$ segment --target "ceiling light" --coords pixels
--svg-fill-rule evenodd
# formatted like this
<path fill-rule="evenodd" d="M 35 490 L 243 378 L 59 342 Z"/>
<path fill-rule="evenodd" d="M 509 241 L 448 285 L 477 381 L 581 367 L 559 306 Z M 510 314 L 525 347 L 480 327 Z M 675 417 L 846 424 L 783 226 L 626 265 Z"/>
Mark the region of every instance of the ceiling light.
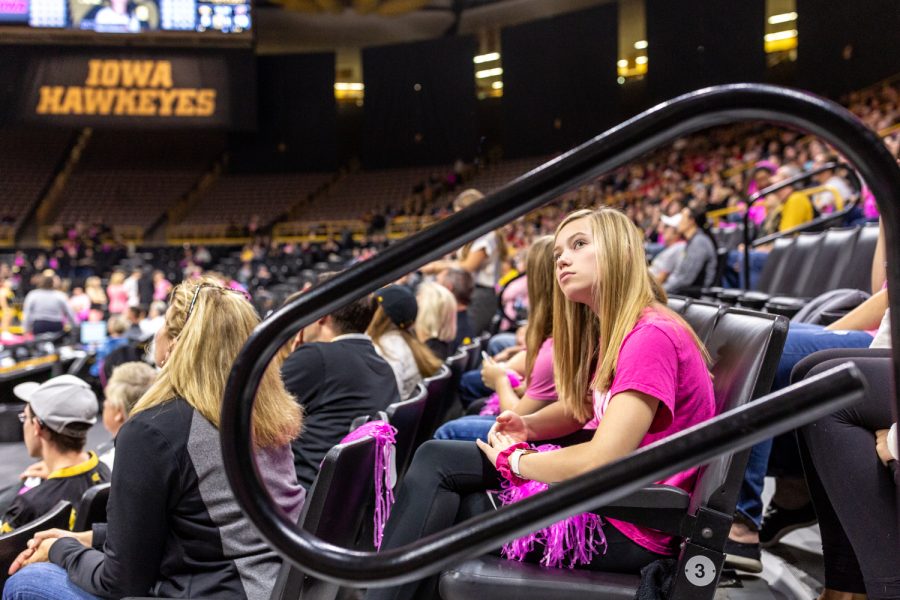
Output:
<path fill-rule="evenodd" d="M 767 34 L 764 38 L 765 42 L 772 42 L 776 41 L 789 39 L 797 37 L 798 33 L 796 29 L 792 29 L 775 33 Z"/>
<path fill-rule="evenodd" d="M 634 48 L 640 50 L 646 49 L 648 47 L 648 43 L 647 40 L 639 40 L 634 43 Z"/>
<path fill-rule="evenodd" d="M 620 68 L 627 68 L 629 63 L 627 59 L 621 59 L 617 61 L 617 66 Z"/>
<path fill-rule="evenodd" d="M 491 86 L 492 88 L 496 90 L 503 89 L 504 85 L 502 81 L 494 81 Z"/>
<path fill-rule="evenodd" d="M 478 55 L 473 58 L 473 62 L 477 64 L 494 61 L 500 59 L 500 54 L 497 52 L 485 53 L 487 54 Z"/>
<path fill-rule="evenodd" d="M 344 82 L 338 82 L 334 84 L 334 89 L 340 91 L 364 91 L 364 83 Z"/>
<path fill-rule="evenodd" d="M 798 16 L 796 12 L 787 12 L 789 13 L 784 13 L 773 15 L 768 18 L 768 24 L 774 25 L 788 22 L 796 20 Z"/>
<path fill-rule="evenodd" d="M 643 56 L 640 56 L 636 57 L 635 62 L 636 64 L 641 65 L 647 64 L 648 60 L 647 56 L 641 55 Z"/>
<path fill-rule="evenodd" d="M 476 78 L 481 79 L 498 76 L 502 75 L 503 69 L 499 67 L 494 68 L 478 71 L 475 74 Z"/>

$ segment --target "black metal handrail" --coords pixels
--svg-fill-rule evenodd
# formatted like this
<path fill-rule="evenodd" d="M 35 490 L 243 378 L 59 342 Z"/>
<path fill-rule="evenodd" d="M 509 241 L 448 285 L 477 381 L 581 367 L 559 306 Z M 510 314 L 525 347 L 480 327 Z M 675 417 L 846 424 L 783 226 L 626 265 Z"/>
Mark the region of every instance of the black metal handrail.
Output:
<path fill-rule="evenodd" d="M 699 90 L 664 103 L 608 131 L 523 176 L 479 202 L 428 229 L 399 242 L 371 260 L 351 268 L 276 312 L 255 330 L 236 359 L 225 392 L 220 425 L 223 456 L 228 477 L 240 505 L 271 545 L 302 569 L 331 581 L 361 585 L 411 580 L 568 515 L 614 500 L 664 473 L 663 465 L 676 466 L 700 463 L 708 456 L 702 448 L 686 448 L 681 437 L 664 442 L 666 454 L 641 452 L 591 474 L 564 483 L 529 500 L 468 522 L 466 530 L 453 529 L 409 546 L 377 555 L 340 549 L 297 530 L 272 503 L 259 478 L 251 451 L 251 418 L 253 402 L 261 377 L 275 353 L 298 329 L 357 298 L 555 198 L 565 190 L 628 163 L 648 151 L 705 128 L 747 120 L 770 121 L 817 135 L 833 146 L 857 169 L 875 196 L 885 224 L 889 297 L 900 300 L 900 201 L 900 170 L 880 140 L 848 111 L 830 101 L 793 90 L 758 84 L 736 84 Z M 715 452 L 738 448 L 770 436 L 777 426 L 753 430 L 739 428 L 740 434 L 724 436 Z M 785 430 L 795 426 L 810 406 L 793 397 L 780 405 L 791 409 L 770 417 L 775 422 L 786 421 Z M 892 339 L 900 339 L 900 310 L 894 308 L 891 321 Z M 820 393 L 838 392 L 838 382 L 818 386 Z M 717 420 L 704 430 L 711 436 L 722 428 L 724 421 Z M 893 381 L 900 379 L 900 364 L 894 356 Z M 765 420 L 745 421 L 746 427 L 758 427 Z M 672 450 L 681 448 L 681 463 Z"/>
<path fill-rule="evenodd" d="M 801 173 L 757 191 L 747 199 L 747 207 L 742 217 L 743 229 L 743 289 L 750 290 L 750 273 L 749 268 L 751 239 L 750 241 L 749 219 L 752 205 L 761 198 L 802 181 L 810 179 L 816 175 L 830 170 L 841 169 L 845 170 L 850 177 L 851 183 L 855 189 L 856 199 L 853 203 L 848 201 L 848 206 L 841 212 L 841 216 L 848 213 L 858 203 L 862 190 L 862 184 L 855 170 L 845 163 L 831 162 L 812 170 Z M 828 215 L 803 224 L 784 232 L 779 232 L 754 241 L 752 245 L 756 246 L 773 241 L 778 238 L 790 236 L 836 218 L 836 215 Z"/>

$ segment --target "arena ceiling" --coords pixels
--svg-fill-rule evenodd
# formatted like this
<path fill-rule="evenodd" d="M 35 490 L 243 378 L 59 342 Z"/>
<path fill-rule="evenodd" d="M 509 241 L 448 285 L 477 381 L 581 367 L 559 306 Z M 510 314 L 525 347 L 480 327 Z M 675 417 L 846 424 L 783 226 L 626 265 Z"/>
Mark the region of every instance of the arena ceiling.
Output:
<path fill-rule="evenodd" d="M 307 0 L 262 0 L 256 4 L 257 51 L 264 54 L 298 51 L 333 50 L 337 48 L 359 47 L 415 41 L 457 34 L 466 35 L 565 13 L 616 0 Z"/>

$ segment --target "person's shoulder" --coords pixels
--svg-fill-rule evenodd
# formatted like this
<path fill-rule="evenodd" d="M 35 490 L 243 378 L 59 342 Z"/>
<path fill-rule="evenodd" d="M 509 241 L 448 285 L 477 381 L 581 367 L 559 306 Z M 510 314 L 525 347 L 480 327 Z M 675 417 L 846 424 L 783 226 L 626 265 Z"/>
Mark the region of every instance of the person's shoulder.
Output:
<path fill-rule="evenodd" d="M 667 341 L 676 348 L 680 346 L 689 333 L 685 326 L 675 318 L 658 309 L 648 308 L 643 313 L 631 331 L 626 335 L 623 345 L 627 342 L 650 344 L 657 346 Z"/>
<path fill-rule="evenodd" d="M 132 443 L 139 445 L 142 443 L 154 445 L 162 444 L 174 447 L 176 438 L 185 438 L 190 427 L 191 419 L 195 409 L 182 398 L 177 397 L 168 401 L 143 410 L 130 417 L 121 428 L 117 436 L 117 447 L 125 447 Z"/>

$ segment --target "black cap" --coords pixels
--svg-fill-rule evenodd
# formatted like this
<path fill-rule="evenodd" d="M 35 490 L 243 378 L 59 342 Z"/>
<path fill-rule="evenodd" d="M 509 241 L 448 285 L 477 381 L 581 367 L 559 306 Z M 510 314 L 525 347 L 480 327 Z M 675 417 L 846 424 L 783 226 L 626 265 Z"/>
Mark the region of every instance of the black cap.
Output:
<path fill-rule="evenodd" d="M 415 296 L 409 288 L 401 285 L 390 285 L 376 292 L 375 296 L 378 303 L 384 310 L 389 319 L 400 329 L 407 329 L 413 326 L 417 315 L 418 308 Z"/>

